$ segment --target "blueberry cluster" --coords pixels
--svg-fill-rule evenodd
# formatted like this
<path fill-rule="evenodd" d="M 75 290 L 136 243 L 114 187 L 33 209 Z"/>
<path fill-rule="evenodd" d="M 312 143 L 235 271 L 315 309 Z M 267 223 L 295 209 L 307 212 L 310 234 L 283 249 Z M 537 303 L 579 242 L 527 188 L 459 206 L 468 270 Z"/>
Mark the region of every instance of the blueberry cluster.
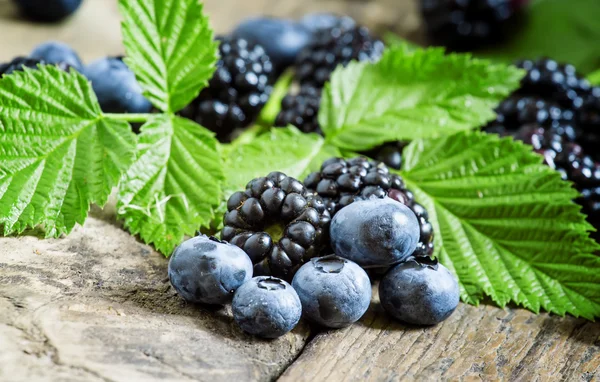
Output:
<path fill-rule="evenodd" d="M 77 70 L 87 77 L 91 84 L 103 111 L 109 113 L 146 113 L 151 111 L 152 105 L 142 94 L 142 89 L 136 79 L 134 74 L 123 61 L 122 57 L 110 57 L 102 58 L 92 62 L 86 66 L 82 62 L 78 54 L 68 45 L 60 42 L 52 41 L 38 45 L 27 57 L 18 57 L 7 63 L 0 64 L 0 76 L 7 75 L 24 68 L 36 69 L 39 64 L 55 65 L 64 71 Z"/>
<path fill-rule="evenodd" d="M 426 325 L 436 324 L 449 316 L 459 303 L 458 283 L 449 271 L 430 257 L 433 251 L 432 230 L 425 208 L 414 202 L 411 192 L 405 189 L 401 178 L 390 173 L 384 164 L 359 157 L 347 161 L 337 158 L 324 161 L 321 171 L 310 175 L 305 184 L 280 172 L 273 172 L 264 177 L 251 180 L 245 190 L 232 194 L 228 201 L 221 238 L 199 236 L 182 243 L 174 252 L 169 263 L 169 278 L 173 286 L 182 297 L 191 303 L 225 304 L 231 301 L 234 319 L 245 332 L 265 338 L 279 337 L 293 329 L 302 315 L 315 324 L 330 328 L 346 327 L 359 320 L 367 311 L 371 301 L 372 285 L 367 270 L 374 270 L 384 275 L 380 285 L 380 298 L 383 306 L 391 315 L 407 323 Z"/>
<path fill-rule="evenodd" d="M 544 156 L 545 163 L 559 171 L 565 180 L 572 181 L 582 195 L 577 201 L 581 204 L 590 221 L 595 224 L 600 224 L 600 156 L 597 149 L 600 139 L 598 132 L 600 128 L 600 88 L 591 87 L 587 80 L 578 74 L 573 66 L 568 64 L 560 64 L 553 60 L 544 58 L 537 60 L 525 60 L 517 62 L 517 66 L 527 71 L 519 89 L 500 104 L 496 111 L 497 119 L 484 127 L 485 131 L 502 135 L 510 135 L 532 145 L 536 151 Z"/>

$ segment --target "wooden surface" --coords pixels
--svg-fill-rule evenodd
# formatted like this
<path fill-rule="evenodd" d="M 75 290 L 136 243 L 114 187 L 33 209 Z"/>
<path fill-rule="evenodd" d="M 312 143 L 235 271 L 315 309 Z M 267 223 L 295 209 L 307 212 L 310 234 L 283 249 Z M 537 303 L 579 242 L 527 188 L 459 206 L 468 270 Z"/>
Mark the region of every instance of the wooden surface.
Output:
<path fill-rule="evenodd" d="M 562 318 L 545 314 L 536 315 L 521 309 L 501 309 L 491 306 L 474 307 L 461 304 L 455 314 L 442 324 L 432 328 L 406 327 L 388 318 L 380 309 L 376 296 L 368 313 L 357 325 L 338 331 L 318 332 L 303 323 L 291 333 L 275 341 L 260 341 L 244 334 L 235 325 L 228 309 L 216 310 L 184 304 L 166 280 L 167 261 L 149 247 L 138 242 L 115 222 L 114 208 L 101 211 L 96 210 L 84 227 L 79 227 L 65 239 L 43 240 L 34 237 L 0 238 L 0 381 L 247 381 L 280 379 L 284 381 L 491 380 L 600 381 L 600 324 L 570 317 Z M 87 62 L 97 57 L 122 53 L 115 0 L 86 0 L 83 9 L 75 17 L 58 26 L 33 25 L 19 19 L 10 1 L 0 0 L 0 61 L 28 53 L 36 44 L 49 39 L 63 40 L 73 45 Z M 309 11 L 323 10 L 347 13 L 377 30 L 392 29 L 410 37 L 418 34 L 418 19 L 413 1 L 387 0 L 374 1 L 208 0 L 206 6 L 217 32 L 225 32 L 239 19 L 262 12 L 282 16 L 297 16 Z"/>

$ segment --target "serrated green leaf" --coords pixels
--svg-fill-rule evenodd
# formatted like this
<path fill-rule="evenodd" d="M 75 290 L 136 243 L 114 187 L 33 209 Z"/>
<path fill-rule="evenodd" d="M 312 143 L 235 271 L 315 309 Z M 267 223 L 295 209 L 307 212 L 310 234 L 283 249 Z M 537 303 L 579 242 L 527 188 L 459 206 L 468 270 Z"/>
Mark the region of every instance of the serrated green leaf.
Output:
<path fill-rule="evenodd" d="M 331 82 L 324 89 L 319 116 L 319 122 L 329 142 L 339 148 L 356 151 L 364 151 L 388 141 L 432 137 L 475 128 L 494 118 L 493 108 L 513 90 L 517 88 L 524 71 L 501 64 L 492 64 L 488 61 L 471 59 L 467 54 L 453 54 L 445 55 L 442 49 L 422 49 L 410 50 L 403 46 L 390 48 L 376 64 L 353 62 L 345 68 L 338 68 L 332 75 Z"/>
<path fill-rule="evenodd" d="M 523 17 L 522 29 L 516 30 L 514 35 L 504 44 L 497 45 L 487 51 L 475 53 L 479 56 L 487 58 L 509 62 L 525 58 L 550 57 L 561 62 L 574 64 L 581 73 L 588 73 L 600 67 L 600 25 L 600 3 L 596 0 L 532 0 L 523 11 Z"/>
<path fill-rule="evenodd" d="M 596 86 L 600 86 L 600 69 L 599 69 L 590 74 L 587 78 L 592 85 Z"/>
<path fill-rule="evenodd" d="M 213 39 L 213 32 L 198 0 L 119 0 L 119 6 L 124 19 L 122 25 L 123 37 L 127 55 L 125 62 L 135 73 L 149 100 L 159 109 L 169 112 L 176 112 L 188 105 L 198 94 L 212 76 L 218 56 L 218 45 Z"/>
<path fill-rule="evenodd" d="M 66 73 L 53 66 L 40 66 L 38 70 L 26 69 L 4 77 L 0 82 L 0 222 L 4 227 L 4 234 L 20 233 L 28 227 L 44 225 L 46 236 L 51 237 L 70 232 L 76 223 L 83 224 L 91 203 L 103 205 L 122 174 L 130 165 L 134 157 L 135 137 L 127 123 L 108 119 L 103 116 L 95 95 L 88 81 L 77 72 Z"/>
<path fill-rule="evenodd" d="M 213 214 L 213 207 L 217 205 L 221 198 L 221 183 L 223 176 L 218 144 L 212 133 L 193 122 L 183 118 L 167 115 L 155 115 L 142 128 L 138 144 L 138 158 L 125 175 L 119 194 L 118 212 L 132 234 L 138 234 L 147 243 L 153 243 L 157 250 L 167 255 L 183 240 L 185 235 L 193 235 L 201 226 L 210 222 Z"/>
<path fill-rule="evenodd" d="M 427 208 L 435 233 L 436 256 L 458 276 L 463 300 L 476 305 L 486 294 L 501 306 L 513 301 L 537 313 L 541 308 L 560 315 L 567 313 L 591 319 L 600 316 L 600 257 L 594 255 L 600 246 L 589 237 L 590 226 L 572 200 L 578 193 L 554 171 L 542 164 L 542 158 L 531 151 L 531 147 L 507 138 L 475 132 L 461 133 L 435 139 L 415 141 L 406 148 L 403 156 L 405 168 L 402 175 L 418 201 Z"/>
<path fill-rule="evenodd" d="M 336 148 L 325 143 L 324 139 L 316 134 L 304 134 L 294 127 L 290 126 L 286 128 L 274 128 L 269 132 L 258 137 L 250 143 L 238 146 L 229 152 L 225 165 L 226 184 L 225 193 L 226 198 L 233 192 L 244 189 L 248 182 L 257 177 L 264 176 L 273 171 L 280 171 L 290 176 L 301 180 L 311 171 L 317 170 L 323 160 L 340 155 Z"/>

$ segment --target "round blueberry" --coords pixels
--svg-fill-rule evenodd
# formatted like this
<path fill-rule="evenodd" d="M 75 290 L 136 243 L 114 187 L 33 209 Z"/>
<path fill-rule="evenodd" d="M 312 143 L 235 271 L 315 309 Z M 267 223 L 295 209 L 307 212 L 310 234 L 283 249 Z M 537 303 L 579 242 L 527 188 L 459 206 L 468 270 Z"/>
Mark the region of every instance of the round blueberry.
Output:
<path fill-rule="evenodd" d="M 374 198 L 357 201 L 341 209 L 332 219 L 330 229 L 331 244 L 335 253 L 339 256 L 349 259 L 364 267 L 372 267 L 387 266 L 404 261 L 413 253 L 419 240 L 420 233 L 419 222 L 411 209 L 403 204 L 386 197 L 382 199 Z"/>
<path fill-rule="evenodd" d="M 356 264 L 346 259 L 331 255 L 324 257 L 312 259 L 301 267 L 294 276 L 292 284 L 299 296 L 302 303 L 304 315 L 309 319 L 323 326 L 333 328 L 340 328 L 350 325 L 360 319 L 368 309 L 371 297 L 371 286 L 369 278 L 365 271 Z"/>
<path fill-rule="evenodd" d="M 223 304 L 230 301 L 235 291 L 245 282 L 251 279 L 253 271 L 253 266 L 251 261 L 244 251 L 236 246 L 211 237 L 203 236 L 197 236 L 184 242 L 176 248 L 169 261 L 168 272 L 171 284 L 184 299 L 191 303 Z"/>
<path fill-rule="evenodd" d="M 232 304 L 233 317 L 241 329 L 253 335 L 265 338 L 277 338 L 292 330 L 297 324 L 301 317 L 302 307 L 299 297 L 290 284 L 278 278 L 267 276 L 258 276 L 243 284 L 235 293 Z"/>
<path fill-rule="evenodd" d="M 64 43 L 56 41 L 48 41 L 50 42 L 43 43 L 34 48 L 34 49 L 30 55 L 31 58 L 41 60 L 48 64 L 56 64 L 65 63 L 79 71 L 83 69 L 83 64 L 79 56 L 75 51 L 75 50 L 68 45 Z"/>
<path fill-rule="evenodd" d="M 379 294 L 381 303 L 384 309 L 395 318 L 411 324 L 422 325 L 434 325 L 448 318 L 456 308 L 459 301 L 459 288 L 457 280 L 447 268 L 440 264 L 423 264 L 416 260 L 410 260 L 396 266 L 384 276 L 379 286 Z"/>
<path fill-rule="evenodd" d="M 59 21 L 71 15 L 79 8 L 82 3 L 82 0 L 13 0 L 25 16 L 33 20 L 44 22 L 54 22 Z"/>
<path fill-rule="evenodd" d="M 306 27 L 291 20 L 266 17 L 257 17 L 248 19 L 239 24 L 232 33 L 233 38 L 242 38 L 250 42 L 259 44 L 263 47 L 273 63 L 277 68 L 282 69 L 293 64 L 300 51 L 310 42 L 312 35 L 310 31 Z"/>
<path fill-rule="evenodd" d="M 103 111 L 109 113 L 147 113 L 151 111 L 152 105 L 142 94 L 142 89 L 136 79 L 134 74 L 120 58 L 102 58 L 91 63 L 84 68 L 83 73 L 90 80 Z"/>

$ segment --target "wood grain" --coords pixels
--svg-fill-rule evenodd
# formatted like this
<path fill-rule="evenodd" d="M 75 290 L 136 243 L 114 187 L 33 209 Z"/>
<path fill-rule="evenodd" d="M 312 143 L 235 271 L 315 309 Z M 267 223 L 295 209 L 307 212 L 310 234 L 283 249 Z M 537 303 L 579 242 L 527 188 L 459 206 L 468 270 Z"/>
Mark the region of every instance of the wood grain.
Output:
<path fill-rule="evenodd" d="M 484 305 L 477 307 L 461 304 L 457 310 L 448 320 L 437 326 L 425 328 L 405 326 L 389 318 L 375 299 L 367 315 L 358 323 L 346 329 L 318 334 L 307 346 L 299 358 L 283 374 L 281 381 L 338 381 L 453 380 L 584 381 L 599 380 L 600 373 L 600 324 L 570 317 L 563 318 L 546 314 L 537 315 L 522 309 L 503 309 Z"/>

